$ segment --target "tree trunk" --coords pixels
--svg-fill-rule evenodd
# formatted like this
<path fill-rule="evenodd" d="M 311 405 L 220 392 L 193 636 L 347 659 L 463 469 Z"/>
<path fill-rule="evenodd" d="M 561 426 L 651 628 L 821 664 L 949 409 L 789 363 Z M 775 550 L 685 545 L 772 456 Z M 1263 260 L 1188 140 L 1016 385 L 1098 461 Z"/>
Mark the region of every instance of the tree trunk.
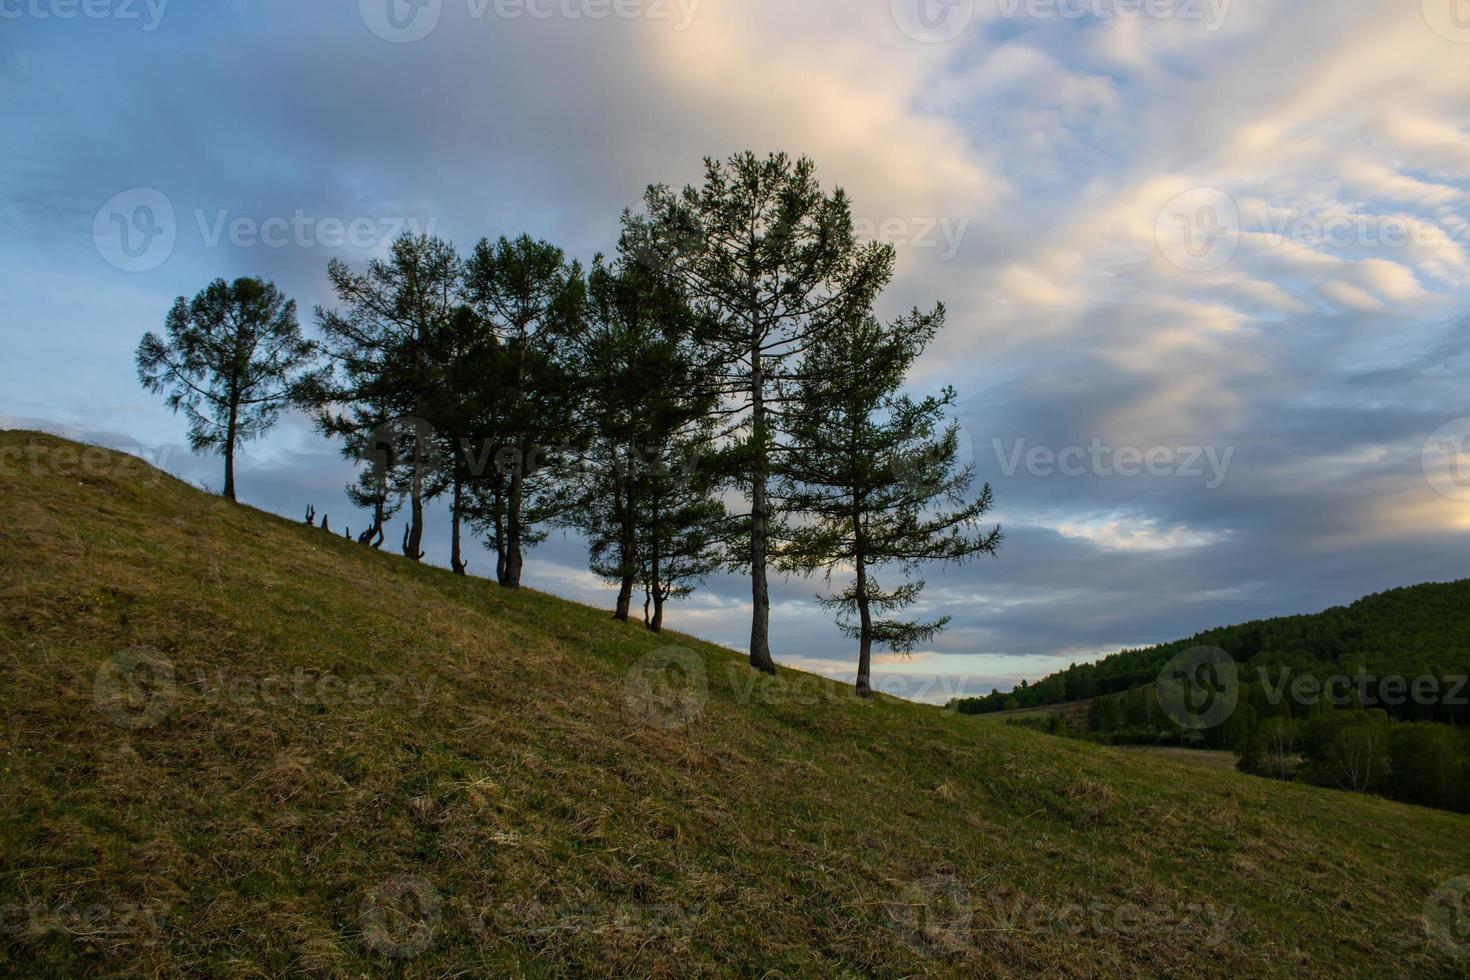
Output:
<path fill-rule="evenodd" d="M 622 576 L 613 619 L 620 622 L 627 622 L 631 614 L 631 605 L 634 586 L 634 576 L 626 572 Z"/>
<path fill-rule="evenodd" d="M 621 514 L 620 565 L 621 579 L 614 616 L 615 621 L 627 622 L 630 617 L 631 605 L 636 576 L 636 536 L 634 521 L 633 493 L 630 475 L 626 476 L 625 496 L 620 506 Z"/>
<path fill-rule="evenodd" d="M 508 499 L 504 561 L 505 569 L 502 585 L 511 589 L 520 589 L 523 561 L 521 546 L 521 518 L 526 452 L 524 439 L 517 442 L 517 456 L 515 468 L 511 475 Z"/>
<path fill-rule="evenodd" d="M 387 503 L 387 495 L 386 478 L 380 484 L 380 493 L 374 503 L 374 521 L 373 528 L 366 540 L 375 550 L 380 549 L 385 539 L 385 514 Z"/>
<path fill-rule="evenodd" d="M 853 500 L 852 522 L 854 535 L 855 588 L 854 595 L 859 614 L 859 662 L 856 686 L 859 698 L 872 698 L 871 677 L 872 625 L 861 500 L 856 495 Z"/>
<path fill-rule="evenodd" d="M 410 494 L 411 502 L 409 528 L 404 547 L 405 556 L 416 562 L 422 559 L 423 518 L 424 514 L 422 488 L 422 447 L 416 433 Z"/>
<path fill-rule="evenodd" d="M 232 401 L 227 425 L 226 442 L 224 455 L 225 459 L 225 470 L 223 494 L 224 498 L 232 502 L 236 501 L 235 466 L 235 452 L 237 440 L 238 424 L 238 404 Z"/>
<path fill-rule="evenodd" d="M 773 675 L 777 673 L 769 644 L 769 592 L 767 574 L 768 499 L 767 494 L 767 449 L 765 443 L 766 410 L 764 400 L 764 378 L 759 328 L 755 327 L 752 338 L 752 437 L 756 440 L 757 454 L 755 461 L 752 485 L 751 552 L 752 601 L 753 605 L 750 651 L 751 667 Z M 759 314 L 752 310 L 753 318 Z"/>
<path fill-rule="evenodd" d="M 661 633 L 663 621 L 663 607 L 665 599 L 665 587 L 663 583 L 661 569 L 662 558 L 661 549 L 661 537 L 659 533 L 660 519 L 660 510 L 655 502 L 652 513 L 652 528 L 649 545 L 649 595 L 653 604 L 653 616 L 649 620 L 645 609 L 645 616 L 648 629 L 655 634 Z"/>
<path fill-rule="evenodd" d="M 454 574 L 462 576 L 466 575 L 467 566 L 462 560 L 461 537 L 462 515 L 462 501 L 463 489 L 461 476 L 457 472 L 453 483 L 451 562 Z"/>
<path fill-rule="evenodd" d="M 503 558 L 504 564 L 503 586 L 512 589 L 520 589 L 523 561 L 521 546 L 522 518 L 522 503 L 528 446 L 524 430 L 526 424 L 526 364 L 529 341 L 528 322 L 518 324 L 516 393 L 517 427 L 523 430 L 516 437 L 516 454 L 515 466 L 510 478 L 507 512 L 507 524 Z"/>
<path fill-rule="evenodd" d="M 858 608 L 860 625 L 860 644 L 858 674 L 856 687 L 859 697 L 872 698 L 871 677 L 872 625 L 868 592 L 868 584 L 865 558 L 859 553 L 856 560 L 856 580 L 855 597 Z"/>
<path fill-rule="evenodd" d="M 506 586 L 506 528 L 503 492 L 498 484 L 494 491 L 492 502 L 496 548 L 496 580 L 502 586 Z"/>

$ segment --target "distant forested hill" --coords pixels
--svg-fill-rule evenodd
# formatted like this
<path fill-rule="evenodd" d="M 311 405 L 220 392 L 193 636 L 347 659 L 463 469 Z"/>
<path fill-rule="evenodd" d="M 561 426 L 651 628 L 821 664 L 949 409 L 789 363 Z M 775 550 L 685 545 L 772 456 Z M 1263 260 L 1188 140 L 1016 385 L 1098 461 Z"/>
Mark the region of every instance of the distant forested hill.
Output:
<path fill-rule="evenodd" d="M 1318 614 L 1287 617 L 1208 631 L 1186 640 L 1147 649 L 1124 651 L 1095 664 L 1077 665 L 1013 692 L 957 702 L 960 713 L 983 714 L 1026 708 L 1044 711 L 1009 719 L 1016 723 L 1107 744 L 1183 745 L 1236 751 L 1242 771 L 1351 791 L 1377 793 L 1406 802 L 1470 812 L 1470 581 L 1396 589 Z M 1086 700 L 1070 712 L 1045 708 Z"/>
<path fill-rule="evenodd" d="M 1287 667 L 1292 675 L 1357 674 L 1360 670 L 1376 676 L 1439 677 L 1470 673 L 1470 580 L 1444 584 L 1426 584 L 1388 591 L 1316 614 L 1298 615 L 1215 629 L 1184 640 L 1145 649 L 1126 650 L 1093 664 L 1076 665 L 1012 692 L 961 700 L 955 705 L 963 713 L 980 714 L 1088 699 L 1154 685 L 1162 668 L 1177 654 L 1194 647 L 1220 647 L 1254 679 L 1263 667 L 1275 678 Z M 1443 704 L 1436 706 L 1412 705 L 1404 715 L 1462 724 L 1470 720 L 1462 706 Z"/>

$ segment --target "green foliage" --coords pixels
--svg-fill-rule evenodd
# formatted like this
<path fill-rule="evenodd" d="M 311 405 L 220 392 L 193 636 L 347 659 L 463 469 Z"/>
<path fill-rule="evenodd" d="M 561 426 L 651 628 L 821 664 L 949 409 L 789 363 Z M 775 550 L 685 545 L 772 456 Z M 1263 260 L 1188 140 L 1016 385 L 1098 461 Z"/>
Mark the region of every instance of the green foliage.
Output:
<path fill-rule="evenodd" d="M 646 622 L 656 631 L 662 628 L 664 602 L 690 593 L 694 585 L 719 568 L 723 555 L 720 547 L 727 522 L 724 506 L 714 496 L 718 475 L 708 465 L 717 398 L 711 378 L 694 345 L 698 319 L 677 282 L 657 274 L 625 254 L 611 265 L 599 255 L 589 276 L 586 315 L 580 330 L 566 338 L 558 354 L 564 377 L 575 387 L 581 456 L 573 480 L 577 489 L 567 520 L 587 536 L 592 571 L 620 587 L 615 616 L 626 620 L 635 583 L 644 586 Z"/>
<path fill-rule="evenodd" d="M 1374 678 L 1366 687 L 1369 698 L 1400 720 L 1423 720 L 1470 725 L 1470 706 L 1456 701 L 1470 701 L 1470 689 L 1460 690 L 1461 698 L 1440 698 L 1437 703 L 1419 704 L 1411 697 L 1396 705 L 1386 704 L 1381 679 L 1432 677 L 1443 681 L 1439 688 L 1447 694 L 1470 668 L 1470 582 L 1413 586 L 1367 597 L 1347 607 L 1211 630 L 1187 639 L 1151 648 L 1121 651 L 1094 664 L 1076 665 L 1009 693 L 957 701 L 955 706 L 963 713 L 980 714 L 1003 710 L 1005 698 L 1015 697 L 1021 707 L 1038 707 L 1135 690 L 1154 684 L 1162 668 L 1177 654 L 1196 646 L 1224 649 L 1241 669 L 1242 698 L 1261 710 L 1272 687 L 1308 676 L 1323 682 L 1330 676 L 1356 677 L 1361 670 Z"/>
<path fill-rule="evenodd" d="M 729 442 L 721 458 L 729 477 L 749 498 L 749 512 L 741 517 L 749 544 L 731 553 L 750 570 L 752 593 L 751 664 L 774 673 L 768 633 L 769 593 L 766 572 L 789 516 L 769 496 L 770 482 L 781 474 L 777 448 L 789 430 L 781 402 L 781 386 L 790 379 L 806 348 L 867 313 L 892 276 L 894 256 L 892 246 L 859 243 L 846 194 L 823 192 L 812 161 L 775 153 L 765 158 L 743 152 L 723 162 L 707 158 L 704 183 L 676 192 L 661 184 L 647 189 L 644 216 L 625 215 L 625 238 L 630 256 L 679 283 L 701 317 L 700 346 L 715 371 L 715 390 L 722 402 L 716 436 Z"/>
<path fill-rule="evenodd" d="M 325 435 L 343 439 L 343 456 L 367 464 L 371 472 L 356 489 L 358 500 L 372 500 L 377 518 L 386 513 L 388 499 L 407 497 L 410 508 L 410 524 L 404 542 L 404 553 L 415 561 L 422 557 L 423 507 L 441 461 L 434 458 L 436 447 L 427 420 L 437 371 L 432 354 L 461 309 L 461 261 L 450 243 L 431 236 L 405 234 L 394 242 L 386 259 L 373 258 L 361 272 L 334 258 L 327 272 L 339 304 L 336 309 L 317 308 L 317 318 L 333 368 L 331 376 L 303 391 L 301 398 Z"/>
<path fill-rule="evenodd" d="M 979 555 L 995 555 L 1001 542 L 1000 528 L 982 529 L 979 522 L 993 504 L 989 485 L 972 494 L 973 468 L 958 465 L 958 426 L 945 420 L 956 398 L 952 389 L 918 400 L 900 392 L 913 364 L 943 324 L 944 310 L 940 307 L 927 314 L 916 311 L 886 326 L 868 314 L 814 339 L 807 350 L 786 408 L 788 439 L 775 496 L 785 511 L 802 517 L 779 554 L 783 568 L 803 573 L 823 572 L 830 587 L 835 571 L 852 569 L 852 580 L 818 601 L 836 611 L 839 628 L 859 643 L 858 688 L 868 690 L 872 649 L 876 646 L 907 654 L 945 629 L 948 618 L 925 622 L 894 617 L 919 602 L 925 584 L 921 579 L 881 585 L 877 576 L 882 569 L 910 575 L 926 563 L 956 564 Z"/>
<path fill-rule="evenodd" d="M 301 336 L 295 300 L 287 299 L 273 283 L 255 278 L 241 278 L 231 283 L 218 279 L 190 300 L 180 296 L 168 314 L 164 338 L 151 332 L 143 337 L 135 354 L 139 380 L 148 391 L 167 394 L 166 403 L 172 412 L 183 412 L 189 424 L 188 435 L 192 450 L 215 452 L 225 457 L 224 496 L 235 499 L 233 456 L 240 445 L 267 433 L 296 392 L 316 383 L 317 346 Z"/>
<path fill-rule="evenodd" d="M 481 240 L 465 265 L 464 297 L 472 312 L 497 341 L 502 361 L 496 376 L 494 422 L 489 434 L 499 475 L 476 488 L 482 491 L 475 513 L 498 556 L 498 581 L 509 588 L 520 588 L 525 549 L 544 537 L 542 525 L 557 518 L 571 506 L 570 488 L 556 478 L 554 460 L 547 459 L 574 438 L 575 394 L 556 354 L 558 346 L 579 333 L 586 296 L 585 278 L 579 262 L 568 261 L 560 247 L 523 235 L 515 239 Z"/>

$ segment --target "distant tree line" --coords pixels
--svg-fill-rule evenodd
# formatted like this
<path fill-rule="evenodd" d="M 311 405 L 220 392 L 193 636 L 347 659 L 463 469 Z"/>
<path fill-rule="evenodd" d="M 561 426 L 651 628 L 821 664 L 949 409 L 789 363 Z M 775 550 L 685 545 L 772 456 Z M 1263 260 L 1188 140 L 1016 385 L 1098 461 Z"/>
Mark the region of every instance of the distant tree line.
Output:
<path fill-rule="evenodd" d="M 922 564 L 959 562 L 998 552 L 1001 529 L 981 525 L 993 499 L 960 459 L 952 389 L 919 400 L 904 394 L 911 367 L 944 325 L 943 306 L 880 322 L 874 306 L 893 276 L 893 247 L 858 241 L 846 195 L 822 190 L 810 160 L 746 154 L 707 163 L 703 184 L 682 189 L 650 186 L 641 212 L 625 212 L 616 252 L 584 267 L 555 245 L 526 236 L 483 240 L 465 257 L 447 240 L 407 234 L 361 269 L 333 260 L 327 273 L 337 304 L 315 310 L 319 340 L 303 336 L 293 303 L 258 278 L 213 283 L 191 302 L 180 298 L 161 336 L 149 333 L 138 347 L 139 379 L 189 418 L 191 445 L 225 457 L 225 495 L 234 500 L 237 447 L 267 431 L 283 408 L 297 406 L 360 467 L 348 497 L 369 515 L 358 542 L 381 548 L 390 521 L 406 510 L 401 549 L 412 561 L 422 559 L 426 504 L 443 497 L 449 506 L 453 572 L 467 575 L 462 534 L 477 533 L 495 555 L 495 580 L 508 589 L 522 586 L 526 552 L 558 528 L 579 530 L 588 543 L 590 570 L 617 587 L 613 616 L 626 622 L 640 589 L 647 628 L 661 630 L 666 602 L 685 596 L 720 568 L 748 573 L 752 592 L 751 665 L 774 673 L 769 636 L 769 572 L 824 577 L 839 624 L 859 645 L 859 690 L 869 693 L 872 650 L 910 651 L 945 628 L 946 619 L 915 623 L 897 615 L 920 600 Z"/>
<path fill-rule="evenodd" d="M 1465 643 L 1470 634 L 1470 581 L 1403 588 L 1365 598 L 1348 607 L 1209 631 L 1189 640 L 1141 651 L 1127 651 L 1093 665 L 1078 665 L 1012 692 L 956 702 L 959 711 L 976 714 L 1086 702 L 1084 731 L 1070 730 L 1059 717 L 1018 719 L 1028 726 L 1111 744 L 1179 745 L 1236 752 L 1242 771 L 1352 791 L 1376 793 L 1411 803 L 1470 812 L 1470 659 Z M 1237 703 L 1222 723 L 1196 732 L 1182 727 L 1165 712 L 1155 687 L 1165 666 L 1180 651 L 1201 646 L 1221 648 L 1232 656 Z"/>

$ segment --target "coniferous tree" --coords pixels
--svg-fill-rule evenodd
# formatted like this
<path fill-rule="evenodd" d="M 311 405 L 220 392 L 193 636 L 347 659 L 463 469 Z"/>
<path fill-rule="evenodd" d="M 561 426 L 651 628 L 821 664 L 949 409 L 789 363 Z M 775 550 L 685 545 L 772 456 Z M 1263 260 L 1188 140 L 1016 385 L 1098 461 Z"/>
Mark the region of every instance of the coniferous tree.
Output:
<path fill-rule="evenodd" d="M 859 642 L 858 693 L 871 696 L 871 658 L 875 645 L 906 654 L 944 630 L 949 618 L 925 622 L 890 617 L 917 603 L 925 584 L 921 578 L 881 585 L 877 573 L 887 567 L 907 576 L 928 562 L 956 563 L 997 552 L 1002 538 L 1000 527 L 984 528 L 979 523 L 993 504 L 989 485 L 972 495 L 974 471 L 958 462 L 959 428 L 945 418 L 955 399 L 954 390 L 916 400 L 900 392 L 910 368 L 943 323 L 943 307 L 925 315 L 917 311 L 888 326 L 866 314 L 819 338 L 808 350 L 790 412 L 791 450 L 783 491 L 787 506 L 807 518 L 792 533 L 782 564 L 796 571 L 823 569 L 830 584 L 835 571 L 852 569 L 852 580 L 821 603 L 837 611 L 839 628 Z"/>
<path fill-rule="evenodd" d="M 387 522 L 395 516 L 401 506 L 401 498 L 393 495 L 390 489 L 387 476 L 389 469 L 385 466 L 371 465 L 360 473 L 358 481 L 346 488 L 346 496 L 356 506 L 368 510 L 372 516 L 368 528 L 357 537 L 358 542 L 379 550 L 385 539 Z"/>
<path fill-rule="evenodd" d="M 346 440 L 345 453 L 353 458 L 389 461 L 386 480 L 399 486 L 410 507 L 410 519 L 403 545 L 404 553 L 415 561 L 422 557 L 424 507 L 433 473 L 434 438 L 425 416 L 434 381 L 432 350 L 462 304 L 462 267 L 452 244 L 433 236 L 405 234 L 394 242 L 386 259 L 372 259 L 363 272 L 356 272 L 341 260 L 332 260 L 328 275 L 342 307 L 331 311 L 319 308 L 317 314 L 336 373 L 330 382 L 316 386 L 306 396 L 323 433 Z"/>
<path fill-rule="evenodd" d="M 705 436 L 696 429 L 669 442 L 665 456 L 646 467 L 637 494 L 645 507 L 639 527 L 639 570 L 645 592 L 645 623 L 655 633 L 662 631 L 666 602 L 691 594 L 697 585 L 724 565 L 732 529 L 725 507 L 715 495 L 717 474 L 700 466 L 705 457 Z"/>
<path fill-rule="evenodd" d="M 166 404 L 173 412 L 183 412 L 189 423 L 189 440 L 193 451 L 211 450 L 225 457 L 223 497 L 236 500 L 235 459 L 239 446 L 266 433 L 275 423 L 281 410 L 289 404 L 296 388 L 312 380 L 318 347 L 301 335 L 295 301 L 285 297 L 273 283 L 257 278 L 241 278 L 232 283 L 217 279 L 191 300 L 180 296 L 168 314 L 165 337 L 149 332 L 142 339 L 136 353 L 138 376 L 145 389 L 168 393 Z"/>
<path fill-rule="evenodd" d="M 505 381 L 505 355 L 489 323 L 466 306 L 459 309 L 431 344 L 429 354 L 433 379 L 424 407 L 440 446 L 435 458 L 445 463 L 434 472 L 432 494 L 450 493 L 451 531 L 451 567 L 456 575 L 468 574 L 462 541 L 464 523 L 474 520 L 480 493 L 491 492 L 498 477 L 493 457 L 500 430 L 497 407 Z M 488 489 L 478 486 L 488 480 L 493 484 Z"/>
<path fill-rule="evenodd" d="M 723 400 L 721 436 L 733 438 L 732 451 L 725 455 L 731 473 L 749 500 L 745 544 L 735 555 L 750 572 L 753 604 L 749 663 L 758 670 L 776 672 L 770 648 L 768 567 L 773 540 L 779 540 L 784 516 L 770 497 L 771 480 L 779 476 L 785 419 L 779 386 L 791 376 L 805 348 L 870 306 L 892 275 L 892 247 L 858 243 L 846 194 L 822 192 L 812 161 L 775 154 L 763 159 L 746 152 L 723 162 L 707 159 L 704 185 L 675 192 L 664 186 L 650 187 L 645 197 L 646 216 L 625 218 L 626 232 L 647 264 L 679 282 L 710 323 L 702 338 L 712 363 L 719 367 L 717 391 Z"/>
<path fill-rule="evenodd" d="M 572 391 L 567 379 L 561 376 L 555 352 L 559 343 L 577 331 L 585 289 L 584 276 L 578 263 L 567 261 L 561 248 L 523 236 L 515 240 L 481 241 L 466 266 L 465 287 L 470 306 L 496 336 L 505 357 L 505 383 L 501 391 L 501 446 L 494 452 L 505 488 L 494 500 L 491 532 L 498 552 L 501 584 L 512 589 L 521 585 L 525 549 L 545 534 L 536 528 L 567 506 L 547 458 L 568 443 L 572 434 Z"/>
<path fill-rule="evenodd" d="M 670 494 L 670 462 L 677 454 L 686 460 L 699 451 L 698 434 L 706 432 L 715 397 L 692 348 L 694 314 L 677 285 L 627 257 L 610 264 L 599 255 L 588 278 L 588 304 L 583 329 L 562 348 L 565 373 L 578 387 L 578 423 L 584 450 L 575 480 L 581 492 L 567 518 L 587 535 L 592 571 L 619 585 L 613 618 L 628 620 L 634 589 L 648 562 L 647 548 L 662 532 L 674 536 L 653 513 L 658 496 Z M 657 605 L 670 596 L 665 590 Z"/>

